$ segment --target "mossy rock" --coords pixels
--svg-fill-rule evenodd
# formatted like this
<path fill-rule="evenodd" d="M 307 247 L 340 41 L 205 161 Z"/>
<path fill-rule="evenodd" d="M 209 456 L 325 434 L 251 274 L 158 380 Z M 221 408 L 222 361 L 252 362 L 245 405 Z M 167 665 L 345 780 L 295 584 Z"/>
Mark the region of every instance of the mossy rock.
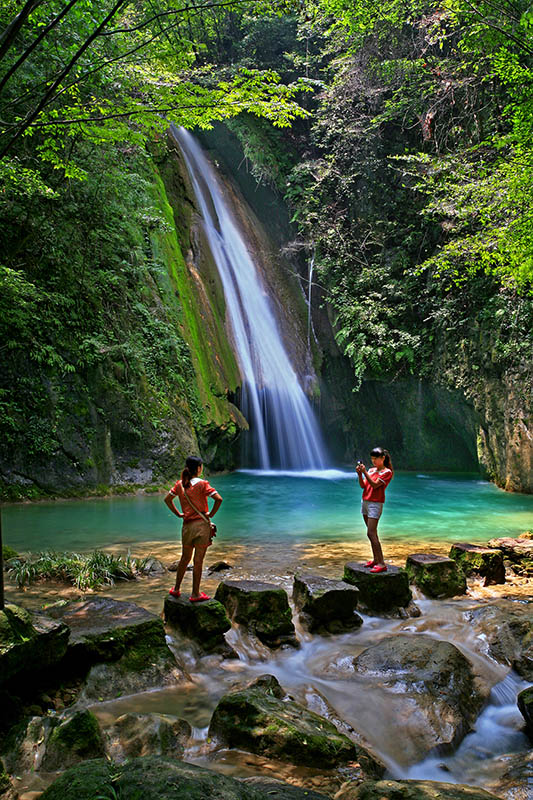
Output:
<path fill-rule="evenodd" d="M 471 610 L 464 612 L 464 617 L 476 631 L 484 635 L 488 646 L 488 652 L 494 659 L 515 669 L 525 680 L 533 682 L 533 602 L 528 602 L 504 600 L 498 600 L 491 603 L 481 605 Z"/>
<path fill-rule="evenodd" d="M 358 758 L 358 748 L 329 721 L 292 700 L 288 700 L 274 676 L 263 676 L 245 688 L 226 694 L 219 702 L 213 714 L 208 734 L 228 746 L 240 748 L 246 751 L 292 763 L 322 768 L 331 768 Z"/>
<path fill-rule="evenodd" d="M 517 698 L 517 705 L 526 723 L 526 730 L 529 736 L 533 739 L 533 685 L 520 692 Z"/>
<path fill-rule="evenodd" d="M 411 583 L 415 585 L 425 594 L 433 598 L 445 598 L 465 594 L 466 590 L 466 578 L 461 569 L 453 559 L 431 554 L 416 553 L 408 556 L 405 569 Z"/>
<path fill-rule="evenodd" d="M 98 721 L 93 713 L 87 710 L 77 712 L 58 722 L 52 729 L 46 741 L 46 751 L 41 764 L 42 770 L 53 771 L 70 766 L 80 761 L 97 758 L 104 755 L 104 744 Z"/>
<path fill-rule="evenodd" d="M 10 560 L 14 558 L 19 558 L 19 553 L 12 548 L 6 545 L 2 545 L 2 554 L 4 565 Z"/>
<path fill-rule="evenodd" d="M 456 543 L 452 545 L 448 556 L 456 562 L 467 577 L 474 574 L 485 578 L 485 585 L 496 584 L 501 584 L 505 582 L 505 569 L 502 554 L 500 550 L 473 544 L 465 543 Z"/>
<path fill-rule="evenodd" d="M 299 646 L 292 621 L 292 615 L 286 592 L 274 584 L 265 583 L 248 580 L 226 581 L 220 583 L 216 591 L 215 597 L 226 609 L 230 618 L 235 622 L 246 627 L 260 639 L 263 643 L 272 648 L 288 645 L 295 647 Z"/>
<path fill-rule="evenodd" d="M 169 595 L 164 599 L 164 613 L 165 621 L 179 629 L 184 635 L 198 642 L 206 652 L 220 652 L 226 655 L 230 655 L 234 652 L 226 642 L 223 634 L 231 629 L 231 623 L 222 604 L 213 599 L 199 603 L 192 603 L 183 597 L 175 598 Z"/>
<path fill-rule="evenodd" d="M 365 782 L 353 791 L 342 796 L 339 800 L 499 800 L 496 796 L 482 789 L 470 786 L 430 781 L 406 780 L 402 781 L 383 780 L 375 782 Z"/>
<path fill-rule="evenodd" d="M 119 716 L 111 727 L 105 730 L 106 754 L 115 761 L 124 761 L 129 758 L 152 755 L 157 755 L 180 759 L 191 736 L 192 731 L 189 723 L 184 720 L 168 715 L 153 713 L 129 713 Z"/>
<path fill-rule="evenodd" d="M 412 599 L 407 572 L 389 564 L 386 572 L 378 573 L 373 573 L 361 563 L 353 562 L 345 564 L 343 580 L 359 589 L 360 604 L 370 611 L 381 612 L 390 612 L 407 607 Z"/>
<path fill-rule="evenodd" d="M 320 632 L 339 633 L 361 627 L 363 620 L 355 611 L 359 598 L 359 592 L 357 588 L 349 585 L 345 582 L 308 574 L 301 574 L 294 577 L 293 590 L 293 600 L 296 607 L 300 612 L 300 621 L 312 632 Z"/>
<path fill-rule="evenodd" d="M 41 673 L 43 669 L 58 663 L 66 653 L 70 630 L 63 624 L 41 614 L 33 614 L 18 606 L 8 603 L 0 613 L 0 684 L 16 680 L 27 680 L 28 676 Z"/>

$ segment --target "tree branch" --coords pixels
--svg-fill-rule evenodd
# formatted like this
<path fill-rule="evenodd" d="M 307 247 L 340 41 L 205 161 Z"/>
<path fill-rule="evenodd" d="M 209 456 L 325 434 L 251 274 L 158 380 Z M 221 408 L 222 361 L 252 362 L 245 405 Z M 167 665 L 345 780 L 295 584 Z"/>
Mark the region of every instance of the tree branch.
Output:
<path fill-rule="evenodd" d="M 39 6 L 43 0 L 27 0 L 23 8 L 7 27 L 0 35 L 0 62 L 9 50 L 23 25 L 33 10 Z"/>

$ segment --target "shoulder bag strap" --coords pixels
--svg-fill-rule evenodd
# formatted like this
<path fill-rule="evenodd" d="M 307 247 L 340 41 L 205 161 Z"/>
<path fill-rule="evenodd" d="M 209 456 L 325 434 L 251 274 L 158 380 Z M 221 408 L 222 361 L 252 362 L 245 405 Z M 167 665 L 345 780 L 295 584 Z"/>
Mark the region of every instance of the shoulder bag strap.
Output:
<path fill-rule="evenodd" d="M 192 507 L 194 511 L 200 515 L 203 519 L 211 525 L 213 524 L 210 518 L 209 518 L 202 512 L 198 509 L 196 507 L 189 497 L 185 489 L 182 484 L 183 491 L 188 503 Z"/>

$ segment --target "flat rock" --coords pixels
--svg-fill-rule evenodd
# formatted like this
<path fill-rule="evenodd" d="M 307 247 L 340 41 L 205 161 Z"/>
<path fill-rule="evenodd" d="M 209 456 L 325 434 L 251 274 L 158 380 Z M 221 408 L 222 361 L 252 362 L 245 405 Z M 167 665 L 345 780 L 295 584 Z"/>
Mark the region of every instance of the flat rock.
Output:
<path fill-rule="evenodd" d="M 525 679 L 533 682 L 533 602 L 526 603 L 507 600 L 499 600 L 494 602 L 481 605 L 474 609 L 464 612 L 464 617 L 479 633 L 483 634 L 489 655 L 496 660 L 513 668 Z"/>
<path fill-rule="evenodd" d="M 454 559 L 432 554 L 416 553 L 408 555 L 405 568 L 411 583 L 415 585 L 426 595 L 433 598 L 446 598 L 466 593 L 466 577 Z"/>
<path fill-rule="evenodd" d="M 265 675 L 242 689 L 234 691 L 222 697 L 214 711 L 209 730 L 209 736 L 228 746 L 295 764 L 301 764 L 321 768 L 328 768 L 357 759 L 358 747 L 329 721 L 294 701 L 288 699 L 274 676 Z"/>
<path fill-rule="evenodd" d="M 430 781 L 406 780 L 398 781 L 386 780 L 369 781 L 351 789 L 348 787 L 345 793 L 336 795 L 337 800 L 499 800 L 496 796 L 482 789 L 470 786 Z"/>
<path fill-rule="evenodd" d="M 292 616 L 288 601 L 287 593 L 277 585 L 249 580 L 231 581 L 220 582 L 214 598 L 222 603 L 226 609 L 231 620 L 246 627 L 262 641 L 267 647 L 276 648 L 286 645 L 294 647 L 299 646 L 292 620 Z"/>
<path fill-rule="evenodd" d="M 526 730 L 529 736 L 533 739 L 533 686 L 525 689 L 518 694 L 517 700 L 517 704 L 526 724 Z"/>
<path fill-rule="evenodd" d="M 501 550 L 468 543 L 453 543 L 448 556 L 457 562 L 466 576 L 474 575 L 478 575 L 485 578 L 485 586 L 492 584 L 500 584 L 505 583 L 505 568 Z"/>
<path fill-rule="evenodd" d="M 32 613 L 14 604 L 8 604 L 0 612 L 0 685 L 17 680 L 26 680 L 33 674 L 37 675 L 47 668 L 60 662 L 66 654 L 70 632 L 67 626 L 45 615 Z"/>
<path fill-rule="evenodd" d="M 112 726 L 104 729 L 104 737 L 106 754 L 115 762 L 122 762 L 131 758 L 150 755 L 159 755 L 177 759 L 181 759 L 192 732 L 188 722 L 173 716 L 155 713 L 129 713 L 119 716 Z"/>
<path fill-rule="evenodd" d="M 233 650 L 227 643 L 224 637 L 224 633 L 231 629 L 231 623 L 222 604 L 214 599 L 197 603 L 193 603 L 183 597 L 175 598 L 168 594 L 164 602 L 164 613 L 165 621 L 180 630 L 185 636 L 198 642 L 206 652 L 217 652 L 227 656 L 235 655 Z"/>
<path fill-rule="evenodd" d="M 293 599 L 295 606 L 300 611 L 300 621 L 312 632 L 319 632 L 340 633 L 360 627 L 363 621 L 361 617 L 355 612 L 359 597 L 359 590 L 343 581 L 327 579 L 321 576 L 306 574 L 301 574 L 294 577 L 293 590 Z"/>
<path fill-rule="evenodd" d="M 408 607 L 412 597 L 410 589 L 408 575 L 404 570 L 389 564 L 387 571 L 382 573 L 371 573 L 369 569 L 365 567 L 363 563 L 352 562 L 345 565 L 343 581 L 355 586 L 359 589 L 360 605 L 371 611 L 380 612 L 396 612 L 400 609 Z"/>
<path fill-rule="evenodd" d="M 520 537 L 516 538 L 505 537 L 501 538 L 493 539 L 488 542 L 489 547 L 501 550 L 505 558 L 510 564 L 511 568 L 516 574 L 528 576 L 533 576 L 533 539 Z"/>
<path fill-rule="evenodd" d="M 451 643 L 423 634 L 398 634 L 383 639 L 365 650 L 352 661 L 358 674 L 366 677 L 371 686 L 383 687 L 403 697 L 405 718 L 396 720 L 407 743 L 415 749 L 413 755 L 422 755 L 437 748 L 442 749 L 455 747 L 470 730 L 489 695 L 489 687 L 476 676 L 468 659 Z"/>

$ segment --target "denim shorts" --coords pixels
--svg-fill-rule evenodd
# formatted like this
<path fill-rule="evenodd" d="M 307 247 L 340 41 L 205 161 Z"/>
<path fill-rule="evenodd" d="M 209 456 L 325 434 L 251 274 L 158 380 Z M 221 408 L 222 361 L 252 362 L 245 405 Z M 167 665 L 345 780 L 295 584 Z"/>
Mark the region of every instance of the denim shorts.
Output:
<path fill-rule="evenodd" d="M 361 504 L 361 513 L 365 516 L 375 519 L 379 519 L 382 513 L 383 509 L 383 503 L 379 502 L 374 502 L 363 500 Z"/>

